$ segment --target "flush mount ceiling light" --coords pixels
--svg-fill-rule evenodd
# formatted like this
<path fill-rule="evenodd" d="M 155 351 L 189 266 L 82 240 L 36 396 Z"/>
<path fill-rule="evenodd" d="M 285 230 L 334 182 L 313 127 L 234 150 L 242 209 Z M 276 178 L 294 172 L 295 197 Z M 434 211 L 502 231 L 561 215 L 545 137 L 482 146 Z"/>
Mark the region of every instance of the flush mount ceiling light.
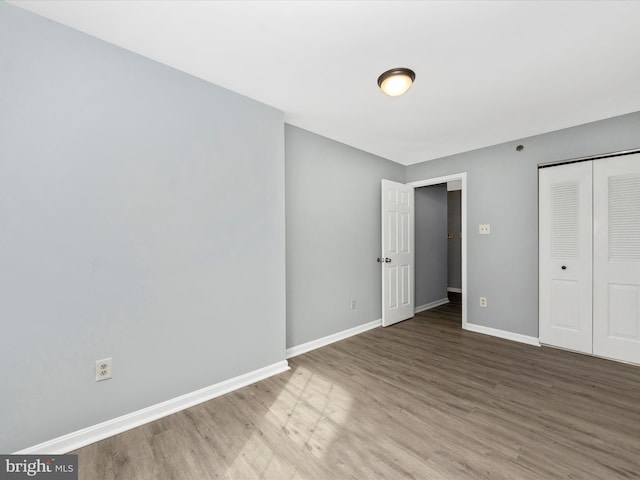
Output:
<path fill-rule="evenodd" d="M 412 85 L 415 78 L 415 73 L 411 70 L 407 68 L 394 68 L 381 74 L 378 79 L 378 85 L 384 93 L 390 96 L 399 96 L 405 93 Z"/>

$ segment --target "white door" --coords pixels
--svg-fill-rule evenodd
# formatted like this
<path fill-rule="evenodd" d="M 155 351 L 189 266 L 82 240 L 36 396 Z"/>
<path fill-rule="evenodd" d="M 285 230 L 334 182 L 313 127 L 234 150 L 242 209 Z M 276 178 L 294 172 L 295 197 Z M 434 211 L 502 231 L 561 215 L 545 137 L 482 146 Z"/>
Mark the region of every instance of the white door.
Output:
<path fill-rule="evenodd" d="M 381 259 L 382 271 L 382 326 L 388 326 L 414 316 L 414 188 L 407 185 L 382 179 L 382 255 Z"/>
<path fill-rule="evenodd" d="M 539 339 L 541 343 L 586 353 L 592 353 L 592 162 L 584 162 L 539 169 Z"/>
<path fill-rule="evenodd" d="M 594 164 L 594 328 L 593 342 L 594 354 L 640 364 L 640 154 L 631 155 L 598 160 Z"/>

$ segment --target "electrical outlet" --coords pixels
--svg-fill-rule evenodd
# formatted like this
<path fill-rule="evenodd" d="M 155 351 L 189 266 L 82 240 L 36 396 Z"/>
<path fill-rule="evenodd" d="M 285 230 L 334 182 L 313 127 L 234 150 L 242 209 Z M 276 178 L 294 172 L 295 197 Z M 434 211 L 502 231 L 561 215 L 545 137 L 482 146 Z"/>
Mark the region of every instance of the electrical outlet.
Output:
<path fill-rule="evenodd" d="M 96 361 L 96 382 L 106 380 L 112 378 L 112 358 L 107 358 L 100 360 Z"/>
<path fill-rule="evenodd" d="M 487 298 L 485 297 L 480 297 L 480 307 L 487 307 Z"/>
<path fill-rule="evenodd" d="M 479 227 L 479 234 L 482 234 L 487 235 L 491 233 L 490 230 L 490 224 L 480 224 Z"/>
<path fill-rule="evenodd" d="M 355 309 L 356 307 L 356 300 L 357 299 L 353 298 L 351 300 L 351 309 Z"/>

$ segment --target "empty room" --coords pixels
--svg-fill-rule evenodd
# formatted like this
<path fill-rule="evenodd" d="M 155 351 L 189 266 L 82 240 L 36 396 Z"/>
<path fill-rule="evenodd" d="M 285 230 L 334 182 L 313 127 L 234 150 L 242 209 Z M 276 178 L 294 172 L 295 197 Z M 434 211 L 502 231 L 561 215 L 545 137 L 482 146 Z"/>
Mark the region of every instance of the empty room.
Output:
<path fill-rule="evenodd" d="M 41 478 L 96 480 L 313 479 L 640 479 L 640 1 L 276 1 L 0 0 L 0 479 Z"/>

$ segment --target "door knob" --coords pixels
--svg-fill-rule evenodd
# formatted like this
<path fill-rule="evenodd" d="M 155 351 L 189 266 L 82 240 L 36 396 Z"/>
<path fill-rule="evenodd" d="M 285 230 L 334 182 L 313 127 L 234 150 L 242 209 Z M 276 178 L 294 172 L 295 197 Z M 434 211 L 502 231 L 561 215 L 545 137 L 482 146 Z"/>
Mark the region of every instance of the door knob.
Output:
<path fill-rule="evenodd" d="M 568 268 L 564 265 L 562 266 L 561 267 L 562 270 L 566 270 Z"/>
<path fill-rule="evenodd" d="M 387 263 L 390 263 L 391 261 L 391 259 L 387 257 L 386 256 L 384 260 L 386 264 Z"/>

